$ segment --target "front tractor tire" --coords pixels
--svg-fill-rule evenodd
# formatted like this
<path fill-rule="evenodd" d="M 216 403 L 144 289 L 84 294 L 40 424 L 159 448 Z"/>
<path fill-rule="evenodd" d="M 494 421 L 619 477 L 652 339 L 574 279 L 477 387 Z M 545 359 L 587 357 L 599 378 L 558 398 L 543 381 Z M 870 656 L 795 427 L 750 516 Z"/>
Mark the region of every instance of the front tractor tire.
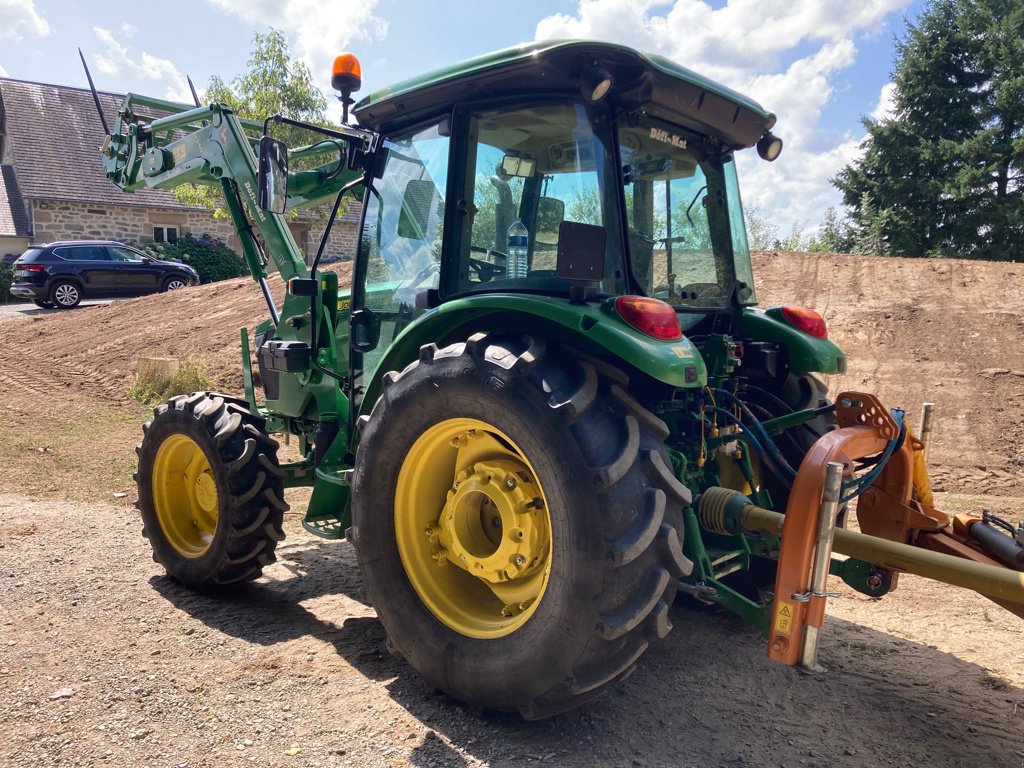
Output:
<path fill-rule="evenodd" d="M 243 401 L 213 393 L 202 392 L 176 397 L 154 409 L 154 418 L 144 425 L 144 438 L 137 450 L 139 458 L 137 480 L 144 536 L 150 540 L 154 560 L 163 566 L 170 577 L 193 588 L 221 586 L 258 578 L 264 566 L 274 561 L 275 546 L 283 539 L 283 514 L 288 507 L 283 498 L 283 472 L 277 463 L 277 444 L 263 432 L 263 419 L 251 413 Z"/>
<path fill-rule="evenodd" d="M 531 719 L 553 715 L 587 702 L 630 673 L 652 639 L 665 636 L 671 628 L 668 616 L 679 578 L 691 568 L 681 548 L 682 510 L 691 495 L 675 478 L 662 443 L 668 428 L 628 394 L 628 379 L 622 371 L 564 350 L 548 355 L 538 340 L 505 340 L 480 334 L 447 347 L 424 346 L 418 359 L 401 372 L 385 376 L 385 389 L 363 429 L 353 480 L 353 526 L 350 533 L 363 570 L 367 592 L 387 632 L 389 649 L 405 658 L 432 686 L 476 707 L 519 712 Z"/>

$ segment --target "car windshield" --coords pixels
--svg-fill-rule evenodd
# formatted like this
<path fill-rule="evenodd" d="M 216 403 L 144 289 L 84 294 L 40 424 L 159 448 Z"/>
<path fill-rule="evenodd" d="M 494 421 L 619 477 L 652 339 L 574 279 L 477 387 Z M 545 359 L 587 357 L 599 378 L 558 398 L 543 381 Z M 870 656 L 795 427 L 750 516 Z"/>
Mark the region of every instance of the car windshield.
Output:
<path fill-rule="evenodd" d="M 733 260 L 735 244 L 731 238 L 727 176 L 734 171 L 704 157 L 677 128 L 647 116 L 632 114 L 620 118 L 618 131 L 627 216 L 631 268 L 635 279 L 648 295 L 661 299 L 676 307 L 705 309 L 726 307 L 737 284 Z M 752 287 L 741 276 L 740 299 L 744 303 L 752 297 Z M 744 237 L 742 257 L 748 260 Z M 739 211 L 739 199 L 731 201 Z"/>

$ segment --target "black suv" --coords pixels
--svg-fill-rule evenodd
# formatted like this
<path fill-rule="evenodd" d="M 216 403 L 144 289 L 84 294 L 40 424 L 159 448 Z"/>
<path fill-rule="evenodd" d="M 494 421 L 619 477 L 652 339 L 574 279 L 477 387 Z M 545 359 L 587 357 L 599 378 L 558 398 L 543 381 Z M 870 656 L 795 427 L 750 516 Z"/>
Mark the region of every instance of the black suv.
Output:
<path fill-rule="evenodd" d="M 138 295 L 178 289 L 200 283 L 195 269 L 180 263 L 157 260 L 122 243 L 110 241 L 69 241 L 29 247 L 14 263 L 13 281 L 10 290 L 12 295 L 30 299 L 41 308 L 73 308 L 84 298 L 104 298 Z"/>

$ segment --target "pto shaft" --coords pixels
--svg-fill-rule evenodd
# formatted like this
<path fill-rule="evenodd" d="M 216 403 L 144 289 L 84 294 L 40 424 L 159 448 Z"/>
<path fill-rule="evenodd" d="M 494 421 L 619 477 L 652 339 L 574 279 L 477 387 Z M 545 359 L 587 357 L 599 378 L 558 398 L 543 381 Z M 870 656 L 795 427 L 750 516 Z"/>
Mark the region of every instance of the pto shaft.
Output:
<path fill-rule="evenodd" d="M 839 553 L 891 569 L 921 576 L 945 583 L 970 589 L 990 597 L 1017 603 L 1024 603 L 1024 573 L 927 550 L 843 529 L 836 529 L 833 550 Z M 785 515 L 747 503 L 743 505 L 738 524 L 746 530 L 782 535 Z"/>

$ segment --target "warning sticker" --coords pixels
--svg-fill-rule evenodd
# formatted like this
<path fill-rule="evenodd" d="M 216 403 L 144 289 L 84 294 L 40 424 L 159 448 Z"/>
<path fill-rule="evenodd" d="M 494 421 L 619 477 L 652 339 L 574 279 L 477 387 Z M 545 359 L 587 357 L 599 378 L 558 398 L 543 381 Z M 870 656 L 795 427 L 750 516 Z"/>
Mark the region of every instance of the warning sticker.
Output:
<path fill-rule="evenodd" d="M 693 357 L 693 352 L 688 347 L 682 346 L 671 347 L 673 352 L 678 358 L 684 359 L 688 359 Z"/>
<path fill-rule="evenodd" d="M 774 625 L 774 631 L 783 634 L 790 634 L 792 630 L 794 610 L 794 604 L 783 601 L 779 601 L 776 607 Z"/>

